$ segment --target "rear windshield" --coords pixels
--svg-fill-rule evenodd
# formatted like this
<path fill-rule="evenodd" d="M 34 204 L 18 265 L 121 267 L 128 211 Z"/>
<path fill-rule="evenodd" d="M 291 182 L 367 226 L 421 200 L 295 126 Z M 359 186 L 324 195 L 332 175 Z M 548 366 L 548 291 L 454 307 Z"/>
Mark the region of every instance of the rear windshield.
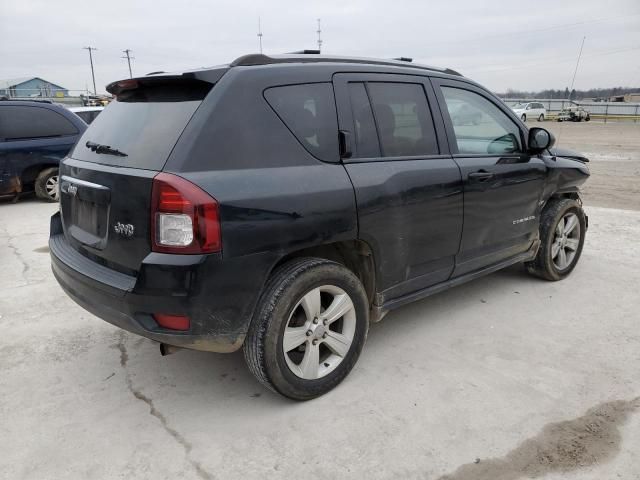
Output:
<path fill-rule="evenodd" d="M 94 120 L 79 141 L 71 155 L 73 158 L 108 165 L 130 167 L 151 170 L 161 170 L 178 139 L 209 89 L 210 85 L 207 89 L 197 88 L 168 88 L 164 86 L 160 88 L 140 88 L 119 94 Z M 117 155 L 106 153 L 96 153 L 86 146 L 87 142 L 109 147 L 126 155 Z"/>

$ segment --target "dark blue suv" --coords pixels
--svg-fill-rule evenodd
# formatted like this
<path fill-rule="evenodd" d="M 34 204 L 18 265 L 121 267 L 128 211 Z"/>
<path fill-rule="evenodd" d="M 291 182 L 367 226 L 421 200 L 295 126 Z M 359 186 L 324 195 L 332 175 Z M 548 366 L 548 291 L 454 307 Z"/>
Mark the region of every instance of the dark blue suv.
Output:
<path fill-rule="evenodd" d="M 87 126 L 78 116 L 62 106 L 42 101 L 6 101 L 0 101 L 0 197 L 9 196 L 16 198 L 23 192 L 35 190 L 36 195 L 43 200 L 54 202 L 58 200 L 58 162 L 67 155 Z"/>

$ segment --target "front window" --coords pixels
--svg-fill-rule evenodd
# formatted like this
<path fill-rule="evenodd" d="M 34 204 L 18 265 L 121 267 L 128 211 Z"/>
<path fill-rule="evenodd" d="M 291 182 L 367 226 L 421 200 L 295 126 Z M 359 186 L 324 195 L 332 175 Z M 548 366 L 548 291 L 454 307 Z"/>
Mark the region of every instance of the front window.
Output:
<path fill-rule="evenodd" d="M 468 90 L 450 87 L 441 87 L 451 120 L 459 153 L 464 154 L 507 154 L 520 152 L 520 131 L 516 124 L 501 110 L 493 103 L 483 96 Z"/>

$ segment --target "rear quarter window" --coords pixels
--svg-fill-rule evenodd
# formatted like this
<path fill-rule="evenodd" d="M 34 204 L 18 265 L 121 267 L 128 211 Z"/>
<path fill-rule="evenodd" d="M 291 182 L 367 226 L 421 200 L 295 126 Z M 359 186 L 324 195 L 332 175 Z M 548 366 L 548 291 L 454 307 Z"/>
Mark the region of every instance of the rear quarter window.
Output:
<path fill-rule="evenodd" d="M 331 83 L 315 83 L 274 87 L 268 88 L 264 93 L 265 99 L 283 122 L 307 151 L 320 160 L 331 162 L 337 162 L 339 158 L 337 117 L 333 89 Z"/>
<path fill-rule="evenodd" d="M 54 137 L 77 134 L 78 130 L 71 122 L 62 115 L 50 109 L 41 107 L 31 106 L 0 106 L 0 137 L 8 141 L 39 138 Z"/>

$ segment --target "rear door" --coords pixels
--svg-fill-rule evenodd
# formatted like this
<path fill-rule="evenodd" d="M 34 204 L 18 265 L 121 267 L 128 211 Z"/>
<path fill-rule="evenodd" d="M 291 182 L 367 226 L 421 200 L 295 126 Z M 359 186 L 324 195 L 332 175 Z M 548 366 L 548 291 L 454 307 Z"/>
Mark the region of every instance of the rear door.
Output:
<path fill-rule="evenodd" d="M 135 274 L 144 258 L 151 251 L 150 216 L 151 193 L 153 178 L 164 166 L 175 144 L 211 86 L 195 80 L 196 85 L 180 82 L 162 84 L 142 85 L 122 93 L 94 120 L 68 158 L 61 164 L 60 175 L 61 211 L 63 226 L 66 237 L 73 247 L 93 260 L 124 273 Z M 91 148 L 95 144 L 110 147 L 110 150 Z"/>
<path fill-rule="evenodd" d="M 450 156 L 440 115 L 430 83 L 426 77 L 382 74 L 337 74 L 334 79 L 339 116 L 339 123 L 343 138 L 343 162 L 355 188 L 359 225 L 359 236 L 373 248 L 376 257 L 377 283 L 382 296 L 377 303 L 425 288 L 448 279 L 453 270 L 462 228 L 462 187 L 459 169 Z"/>
<path fill-rule="evenodd" d="M 526 153 L 526 130 L 522 129 L 509 113 L 508 107 L 483 90 L 465 82 L 433 78 L 436 93 L 444 118 L 451 151 L 461 171 L 464 188 L 464 229 L 454 277 L 494 264 L 528 250 L 538 235 L 540 201 L 547 170 L 544 162 L 539 156 Z M 480 113 L 480 121 L 476 124 L 459 124 L 452 113 L 463 105 Z"/>

